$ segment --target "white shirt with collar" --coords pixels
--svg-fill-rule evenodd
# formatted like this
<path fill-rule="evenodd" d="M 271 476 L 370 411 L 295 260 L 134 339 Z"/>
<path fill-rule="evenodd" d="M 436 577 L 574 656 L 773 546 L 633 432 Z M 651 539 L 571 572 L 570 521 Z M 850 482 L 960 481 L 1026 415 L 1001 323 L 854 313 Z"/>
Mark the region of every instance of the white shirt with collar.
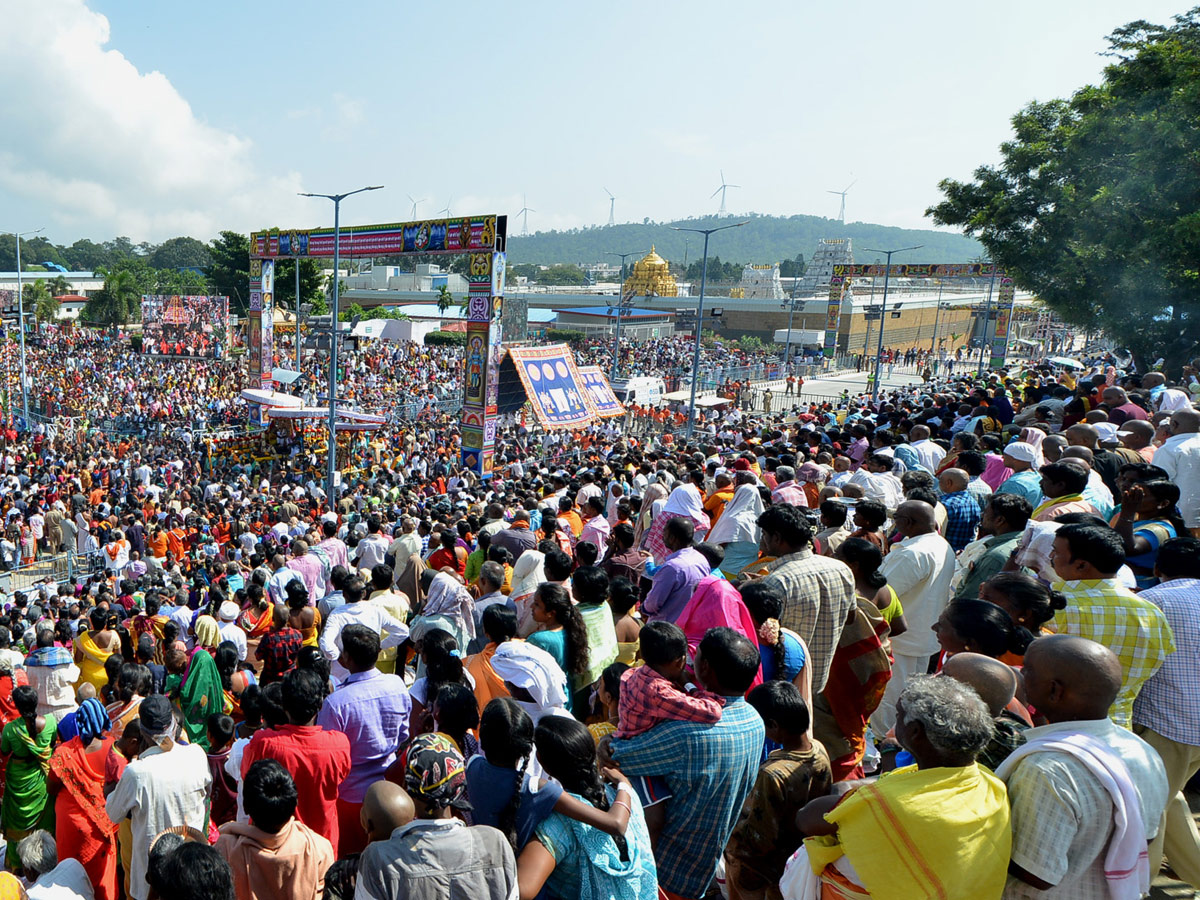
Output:
<path fill-rule="evenodd" d="M 920 465 L 932 474 L 946 454 L 946 451 L 930 439 L 916 441 L 909 444 L 917 454 Z"/>
<path fill-rule="evenodd" d="M 1200 528 L 1200 433 L 1173 434 L 1155 453 L 1153 463 L 1166 471 L 1170 480 L 1180 488 L 1179 509 L 1188 528 Z"/>

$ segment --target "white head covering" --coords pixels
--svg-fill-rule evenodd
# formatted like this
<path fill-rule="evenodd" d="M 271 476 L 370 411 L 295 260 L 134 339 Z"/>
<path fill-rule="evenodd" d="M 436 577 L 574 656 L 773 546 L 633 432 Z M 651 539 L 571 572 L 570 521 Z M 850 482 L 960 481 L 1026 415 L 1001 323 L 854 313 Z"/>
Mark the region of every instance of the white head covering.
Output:
<path fill-rule="evenodd" d="M 551 655 L 543 649 L 524 641 L 505 641 L 498 646 L 491 659 L 492 667 L 501 680 L 528 691 L 533 700 L 532 706 L 528 701 L 518 701 L 534 719 L 535 723 L 540 717 L 558 709 L 565 709 L 567 677 Z"/>
<path fill-rule="evenodd" d="M 452 576 L 440 571 L 434 578 L 430 586 L 422 611 L 423 616 L 442 615 L 456 622 L 469 639 L 474 639 L 476 632 L 474 614 L 474 601 L 467 589 Z"/>
<path fill-rule="evenodd" d="M 678 486 L 672 491 L 663 508 L 662 513 L 674 516 L 683 516 L 691 518 L 695 522 L 702 523 L 708 520 L 703 508 L 703 500 L 697 487 L 689 482 Z"/>
<path fill-rule="evenodd" d="M 739 486 L 730 500 L 707 538 L 709 542 L 718 544 L 744 542 L 758 543 L 760 536 L 757 520 L 764 510 L 764 506 L 757 488 L 754 484 L 744 484 Z"/>
<path fill-rule="evenodd" d="M 1173 412 L 1178 410 L 1191 408 L 1191 402 L 1186 393 L 1177 389 L 1166 389 L 1160 395 L 1158 408 L 1160 412 Z"/>
<path fill-rule="evenodd" d="M 525 550 L 513 567 L 511 587 L 509 598 L 516 608 L 518 620 L 518 635 L 525 638 L 538 627 L 532 616 L 532 603 L 533 595 L 539 585 L 546 581 L 544 569 L 544 553 L 534 550 Z"/>

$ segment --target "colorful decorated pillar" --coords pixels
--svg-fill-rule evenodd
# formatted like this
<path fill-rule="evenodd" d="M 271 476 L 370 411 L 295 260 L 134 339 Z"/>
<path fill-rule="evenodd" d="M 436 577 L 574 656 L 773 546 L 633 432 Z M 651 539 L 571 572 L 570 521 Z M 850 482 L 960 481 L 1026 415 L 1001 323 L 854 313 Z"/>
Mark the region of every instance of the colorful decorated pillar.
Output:
<path fill-rule="evenodd" d="M 828 299 L 827 315 L 823 351 L 824 356 L 831 359 L 836 356 L 838 336 L 840 325 L 841 312 L 843 301 L 851 283 L 849 277 L 843 274 L 844 266 L 834 266 L 834 273 L 831 277 Z"/>
<path fill-rule="evenodd" d="M 997 271 L 999 290 L 997 297 L 997 308 L 998 312 L 992 338 L 990 352 L 990 367 L 995 368 L 1003 366 L 1007 356 L 1012 319 L 1015 302 L 1015 286 L 1012 278 Z"/>
<path fill-rule="evenodd" d="M 468 272 L 468 315 L 464 361 L 464 391 L 461 423 L 462 461 L 464 466 L 484 478 L 490 478 L 493 469 L 500 366 L 503 336 L 501 320 L 505 279 L 506 257 L 503 251 L 471 254 Z"/>

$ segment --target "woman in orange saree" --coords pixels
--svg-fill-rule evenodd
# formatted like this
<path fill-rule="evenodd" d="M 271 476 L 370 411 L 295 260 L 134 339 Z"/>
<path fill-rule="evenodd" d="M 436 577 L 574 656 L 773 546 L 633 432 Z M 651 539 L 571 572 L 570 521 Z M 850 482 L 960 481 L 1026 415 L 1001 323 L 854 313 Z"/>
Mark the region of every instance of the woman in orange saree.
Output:
<path fill-rule="evenodd" d="M 79 859 L 91 880 L 96 900 L 118 900 L 117 869 L 117 827 L 106 815 L 104 793 L 105 765 L 113 740 L 108 714 L 98 700 L 90 698 L 81 705 L 76 715 L 79 732 L 75 738 L 59 746 L 51 758 L 47 785 L 55 794 L 55 837 L 60 857 Z"/>

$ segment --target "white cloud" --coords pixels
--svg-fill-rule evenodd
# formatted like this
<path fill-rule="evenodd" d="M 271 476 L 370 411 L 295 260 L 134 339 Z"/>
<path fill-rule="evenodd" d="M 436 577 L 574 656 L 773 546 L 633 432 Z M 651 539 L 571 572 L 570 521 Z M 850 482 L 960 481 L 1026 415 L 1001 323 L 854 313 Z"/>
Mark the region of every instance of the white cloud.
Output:
<path fill-rule="evenodd" d="M 209 237 L 222 228 L 248 229 L 266 224 L 308 220 L 312 214 L 298 197 L 299 174 L 263 172 L 253 162 L 251 142 L 201 121 L 163 73 L 141 72 L 117 50 L 106 48 L 111 34 L 107 18 L 89 8 L 84 0 L 5 1 L 5 27 L 0 33 L 0 83 L 10 87 L 0 94 L 0 116 L 6 135 L 0 155 L 0 197 L 7 194 L 26 208 L 45 209 L 45 224 L 57 223 L 75 233 L 104 237 L 123 233 L 137 240 L 155 240 L 179 234 Z"/>

